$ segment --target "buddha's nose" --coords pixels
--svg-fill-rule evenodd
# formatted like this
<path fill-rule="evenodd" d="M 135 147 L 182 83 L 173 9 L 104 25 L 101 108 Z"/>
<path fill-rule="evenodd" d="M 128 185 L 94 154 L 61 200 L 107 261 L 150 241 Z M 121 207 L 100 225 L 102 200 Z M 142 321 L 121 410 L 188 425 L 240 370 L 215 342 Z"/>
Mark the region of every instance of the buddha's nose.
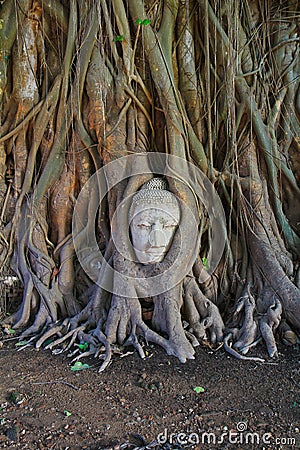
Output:
<path fill-rule="evenodd" d="M 158 224 L 153 224 L 152 227 L 149 237 L 149 242 L 152 248 L 153 247 L 164 247 L 166 242 L 166 237 L 161 224 L 157 223 Z"/>

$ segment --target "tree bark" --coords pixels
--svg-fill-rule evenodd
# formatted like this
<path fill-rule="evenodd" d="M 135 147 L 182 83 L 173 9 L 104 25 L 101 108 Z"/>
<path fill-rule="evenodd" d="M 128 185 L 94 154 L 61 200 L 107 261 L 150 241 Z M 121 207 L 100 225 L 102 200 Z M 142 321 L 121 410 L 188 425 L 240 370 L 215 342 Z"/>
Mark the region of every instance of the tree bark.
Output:
<path fill-rule="evenodd" d="M 21 0 L 17 3 L 8 0 L 1 5 L 0 40 L 0 245 L 2 270 L 13 269 L 24 286 L 23 300 L 17 311 L 2 322 L 5 328 L 13 328 L 38 347 L 57 347 L 68 351 L 78 342 L 89 344 L 89 354 L 104 354 L 102 370 L 110 363 L 116 345 L 131 345 L 145 358 L 143 347 L 147 342 L 156 343 L 183 362 L 195 355 L 194 347 L 206 341 L 214 347 L 222 342 L 230 353 L 242 358 L 259 342 L 265 342 L 268 356 L 277 356 L 276 339 L 281 336 L 286 344 L 297 342 L 300 325 L 299 147 L 300 115 L 298 2 L 258 2 L 218 2 L 207 0 L 157 1 L 119 0 L 57 1 Z M 164 261 L 151 267 L 132 262 L 132 250 L 124 233 L 128 232 L 126 201 L 138 191 L 145 182 L 157 174 L 150 160 L 138 173 L 139 155 L 164 155 L 161 174 L 183 206 L 180 228 Z M 170 286 L 171 274 L 160 292 L 152 294 L 151 279 L 168 271 L 182 257 L 182 275 Z M 219 244 L 214 230 L 217 222 L 223 241 L 217 266 L 213 267 L 212 257 L 214 246 Z M 80 231 L 74 236 L 74 205 L 82 221 Z M 209 202 L 214 191 L 224 209 L 224 218 L 214 201 Z M 99 196 L 108 185 L 108 189 L 99 204 Z M 173 158 L 182 158 L 179 167 Z M 135 154 L 135 160 L 124 158 Z"/>

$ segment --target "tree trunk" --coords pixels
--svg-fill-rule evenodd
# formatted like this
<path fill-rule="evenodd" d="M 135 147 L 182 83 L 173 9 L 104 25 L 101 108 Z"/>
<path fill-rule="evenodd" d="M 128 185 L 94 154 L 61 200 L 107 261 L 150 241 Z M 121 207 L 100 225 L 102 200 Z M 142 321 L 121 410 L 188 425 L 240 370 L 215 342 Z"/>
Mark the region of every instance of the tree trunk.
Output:
<path fill-rule="evenodd" d="M 109 364 L 116 344 L 134 346 L 142 358 L 145 354 L 143 348 L 146 342 L 156 343 L 183 362 L 194 357 L 194 347 L 206 341 L 214 347 L 222 342 L 230 353 L 242 359 L 259 342 L 265 342 L 268 356 L 277 356 L 276 338 L 281 337 L 287 345 L 296 344 L 300 327 L 300 225 L 299 194 L 300 170 L 299 5 L 297 1 L 217 2 L 213 0 L 149 0 L 75 1 L 6 0 L 1 6 L 0 39 L 0 96 L 1 100 L 0 143 L 1 267 L 12 267 L 24 286 L 23 300 L 18 310 L 2 322 L 6 330 L 13 328 L 37 347 L 68 349 L 77 348 L 77 358 L 90 354 L 102 355 L 101 371 Z M 161 262 L 149 265 L 138 262 L 130 238 L 128 216 L 132 200 L 148 180 L 158 176 L 165 179 L 168 189 L 179 201 L 181 213 L 179 225 L 167 254 Z M 78 353 L 78 343 L 88 343 L 88 352 Z"/>

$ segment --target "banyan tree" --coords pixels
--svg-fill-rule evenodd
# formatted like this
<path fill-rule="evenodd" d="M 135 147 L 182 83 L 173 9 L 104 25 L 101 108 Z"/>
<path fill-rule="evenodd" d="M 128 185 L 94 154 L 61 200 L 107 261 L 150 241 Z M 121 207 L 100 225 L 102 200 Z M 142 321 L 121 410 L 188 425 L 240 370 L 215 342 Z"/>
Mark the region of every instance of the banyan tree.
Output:
<path fill-rule="evenodd" d="M 107 366 L 117 345 L 131 345 L 144 357 L 144 345 L 152 341 L 183 362 L 194 357 L 196 345 L 221 346 L 239 358 L 255 358 L 253 347 L 259 344 L 265 357 L 277 357 L 277 339 L 291 346 L 297 343 L 300 326 L 300 194 L 300 114 L 299 1 L 225 0 L 17 0 L 3 0 L 0 7 L 0 205 L 1 215 L 0 254 L 2 271 L 9 266 L 23 285 L 23 297 L 15 313 L 1 323 L 7 331 L 15 330 L 28 344 L 74 354 L 75 358 L 90 354 L 103 358 L 102 370 Z"/>

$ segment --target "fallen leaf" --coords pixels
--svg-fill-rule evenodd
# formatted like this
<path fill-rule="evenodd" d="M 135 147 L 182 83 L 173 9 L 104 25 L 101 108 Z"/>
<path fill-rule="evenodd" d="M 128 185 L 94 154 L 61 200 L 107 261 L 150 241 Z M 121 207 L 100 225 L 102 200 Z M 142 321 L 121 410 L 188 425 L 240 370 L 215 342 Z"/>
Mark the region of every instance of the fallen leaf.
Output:
<path fill-rule="evenodd" d="M 82 362 L 78 361 L 72 366 L 71 367 L 71 371 L 77 371 L 91 368 L 91 366 L 87 364 L 83 364 Z"/>
<path fill-rule="evenodd" d="M 84 352 L 88 350 L 89 346 L 88 342 L 86 342 L 78 344 L 78 348 Z"/>
<path fill-rule="evenodd" d="M 17 342 L 15 345 L 16 347 L 20 347 L 26 345 L 27 343 L 28 342 L 24 340 L 24 341 Z"/>
<path fill-rule="evenodd" d="M 192 389 L 197 393 L 197 394 L 202 393 L 205 391 L 204 387 L 200 386 L 197 386 Z"/>

